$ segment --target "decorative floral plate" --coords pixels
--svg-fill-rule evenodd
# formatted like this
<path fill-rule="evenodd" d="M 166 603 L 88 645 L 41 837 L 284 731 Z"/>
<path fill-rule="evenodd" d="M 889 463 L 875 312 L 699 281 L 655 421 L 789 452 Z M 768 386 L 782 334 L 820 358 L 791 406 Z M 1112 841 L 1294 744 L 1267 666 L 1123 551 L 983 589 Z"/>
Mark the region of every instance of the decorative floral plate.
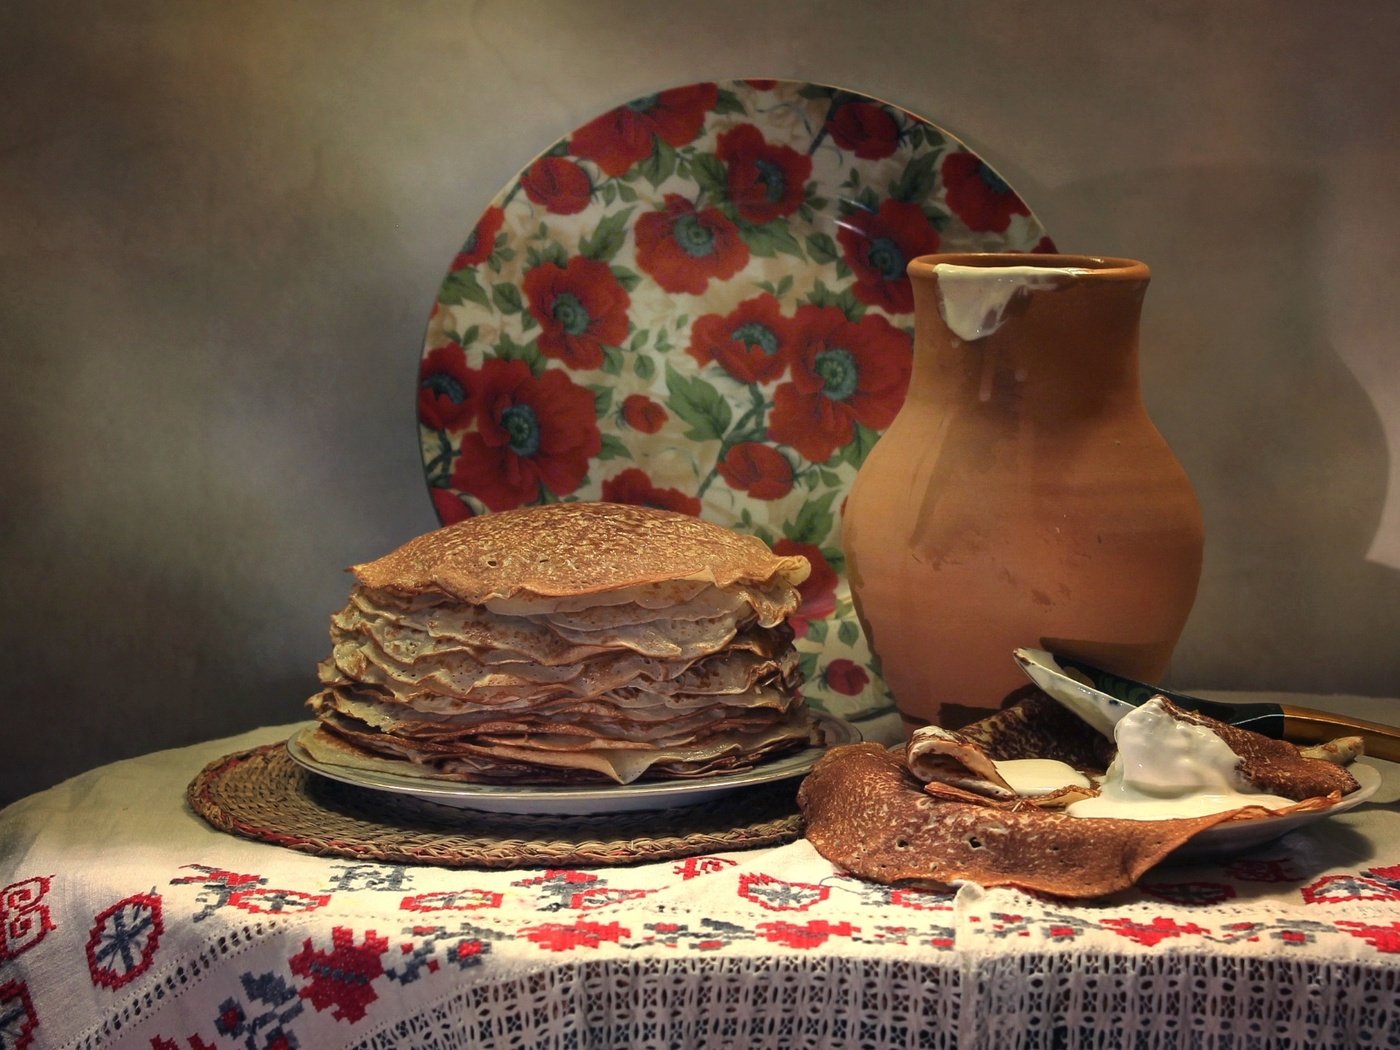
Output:
<path fill-rule="evenodd" d="M 813 566 L 795 622 L 810 702 L 846 719 L 889 711 L 892 702 L 864 641 L 843 576 L 838 515 L 857 468 L 902 404 L 910 373 L 913 319 L 907 260 L 939 250 L 1046 251 L 1054 247 L 1026 205 L 983 161 L 945 131 L 894 105 L 837 87 L 782 80 L 746 80 L 684 85 L 622 105 L 581 126 L 531 162 L 479 217 L 438 292 L 420 364 L 418 412 L 426 477 L 438 516 L 445 524 L 475 514 L 548 501 L 599 499 L 672 508 L 759 535 L 780 553 L 806 554 Z"/>

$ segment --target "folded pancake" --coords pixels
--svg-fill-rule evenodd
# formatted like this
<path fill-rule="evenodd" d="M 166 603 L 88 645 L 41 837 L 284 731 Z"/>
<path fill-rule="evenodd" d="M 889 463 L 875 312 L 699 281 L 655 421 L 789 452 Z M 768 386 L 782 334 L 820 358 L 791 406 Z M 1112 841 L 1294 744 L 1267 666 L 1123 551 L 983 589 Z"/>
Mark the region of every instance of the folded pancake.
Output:
<path fill-rule="evenodd" d="M 1067 898 L 1093 898 L 1134 885 L 1143 873 L 1204 830 L 1231 821 L 1327 808 L 1358 786 L 1343 764 L 1358 754 L 1352 739 L 1308 751 L 1178 709 L 1163 698 L 1154 698 L 1147 714 L 1172 725 L 1204 728 L 1225 743 L 1237 758 L 1233 774 L 1246 786 L 1275 797 L 1267 806 L 1246 802 L 1230 810 L 1162 819 L 1126 819 L 1116 816 L 1074 815 L 1074 810 L 1099 793 L 1117 756 L 1105 754 L 1103 737 L 1047 696 L 1038 695 L 955 733 L 929 726 L 916 732 L 907 746 L 891 750 L 868 744 L 835 748 L 820 760 L 802 784 L 798 800 L 805 819 L 806 836 L 821 854 L 851 873 L 883 883 L 939 887 L 966 880 L 984 886 L 1011 886 Z M 1063 764 L 1067 784 L 1029 796 L 1014 787 L 1006 771 L 1021 760 Z"/>
<path fill-rule="evenodd" d="M 956 732 L 929 725 L 915 732 L 907 745 L 906 759 L 913 774 L 929 786 L 938 783 L 970 789 L 989 798 L 1001 800 L 1017 796 L 996 763 L 1030 758 L 1055 760 L 1088 777 L 1102 780 L 1114 757 L 1113 745 L 1062 706 L 1042 693 Z M 1343 738 L 1304 751 L 1293 745 L 1183 709 L 1158 695 L 1139 708 L 1138 718 L 1154 712 L 1176 724 L 1203 728 L 1218 737 L 1234 756 L 1233 772 L 1243 789 L 1300 802 L 1313 799 L 1336 799 L 1357 789 L 1357 781 L 1344 766 L 1359 755 L 1358 738 Z"/>
<path fill-rule="evenodd" d="M 619 504 L 567 503 L 485 515 L 421 536 L 377 561 L 353 567 L 356 582 L 345 608 L 331 617 L 331 653 L 318 670 L 324 688 L 309 701 L 324 732 L 337 738 L 327 755 L 374 755 L 404 764 L 400 771 L 468 780 L 544 783 L 696 776 L 746 768 L 776 754 L 817 741 L 817 724 L 800 697 L 801 677 L 787 617 L 798 608 L 797 586 L 810 570 L 804 558 L 775 556 L 763 542 L 681 514 Z"/>
<path fill-rule="evenodd" d="M 1150 823 L 1120 820 L 1088 820 L 1037 808 L 1014 810 L 968 801 L 954 801 L 932 797 L 909 771 L 900 752 L 867 743 L 834 748 L 821 758 L 798 790 L 807 838 L 822 855 L 850 873 L 882 884 L 940 888 L 965 880 L 985 887 L 1012 886 L 1067 898 L 1093 898 L 1125 888 L 1194 835 L 1226 818 L 1222 815 Z"/>
<path fill-rule="evenodd" d="M 1072 712 L 1042 692 L 1035 692 L 1019 703 L 964 727 L 956 732 L 957 738 L 979 747 L 993 760 L 1008 760 L 1030 757 L 1058 760 L 1079 769 L 1104 769 L 1114 756 L 1114 745 Z"/>

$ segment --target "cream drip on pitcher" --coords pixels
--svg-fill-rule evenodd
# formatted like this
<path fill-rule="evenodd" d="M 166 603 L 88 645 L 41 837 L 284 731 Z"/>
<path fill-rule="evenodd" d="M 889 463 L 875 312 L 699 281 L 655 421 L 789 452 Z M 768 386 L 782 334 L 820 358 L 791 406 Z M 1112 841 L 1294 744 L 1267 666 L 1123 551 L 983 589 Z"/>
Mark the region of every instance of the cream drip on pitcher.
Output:
<path fill-rule="evenodd" d="M 940 314 L 950 330 L 963 341 L 974 341 L 990 335 L 1000 327 L 1008 304 L 1018 291 L 1058 287 L 1061 278 L 1078 276 L 1088 272 L 1085 268 L 1021 266 L 986 267 L 941 263 L 932 268 L 937 276 Z"/>

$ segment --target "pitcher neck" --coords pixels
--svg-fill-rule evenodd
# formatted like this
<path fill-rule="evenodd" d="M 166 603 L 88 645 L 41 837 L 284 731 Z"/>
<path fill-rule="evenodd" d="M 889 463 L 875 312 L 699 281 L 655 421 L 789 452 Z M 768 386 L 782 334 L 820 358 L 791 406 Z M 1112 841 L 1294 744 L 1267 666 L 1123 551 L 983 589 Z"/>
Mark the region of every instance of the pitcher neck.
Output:
<path fill-rule="evenodd" d="M 908 264 L 916 301 L 915 356 L 909 396 L 949 404 L 979 405 L 989 410 L 1042 406 L 1046 412 L 1081 413 L 1098 411 L 1107 406 L 1139 405 L 1138 336 L 1142 304 L 1151 273 L 1146 265 L 1134 260 L 1090 256 L 975 253 L 923 256 Z"/>

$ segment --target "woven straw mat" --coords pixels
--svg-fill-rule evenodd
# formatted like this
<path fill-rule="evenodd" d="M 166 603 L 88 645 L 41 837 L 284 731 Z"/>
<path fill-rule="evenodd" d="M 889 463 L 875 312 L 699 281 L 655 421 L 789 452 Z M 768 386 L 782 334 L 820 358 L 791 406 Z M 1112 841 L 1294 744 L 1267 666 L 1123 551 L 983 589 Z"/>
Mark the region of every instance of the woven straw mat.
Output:
<path fill-rule="evenodd" d="M 457 868 L 502 868 L 621 865 L 780 844 L 795 840 L 802 830 L 795 800 L 797 780 L 741 789 L 702 804 L 663 810 L 562 817 L 482 813 L 432 804 L 416 798 L 357 787 L 315 775 L 296 764 L 280 742 L 230 754 L 207 765 L 190 784 L 185 796 L 196 813 L 218 830 L 316 855 Z"/>

